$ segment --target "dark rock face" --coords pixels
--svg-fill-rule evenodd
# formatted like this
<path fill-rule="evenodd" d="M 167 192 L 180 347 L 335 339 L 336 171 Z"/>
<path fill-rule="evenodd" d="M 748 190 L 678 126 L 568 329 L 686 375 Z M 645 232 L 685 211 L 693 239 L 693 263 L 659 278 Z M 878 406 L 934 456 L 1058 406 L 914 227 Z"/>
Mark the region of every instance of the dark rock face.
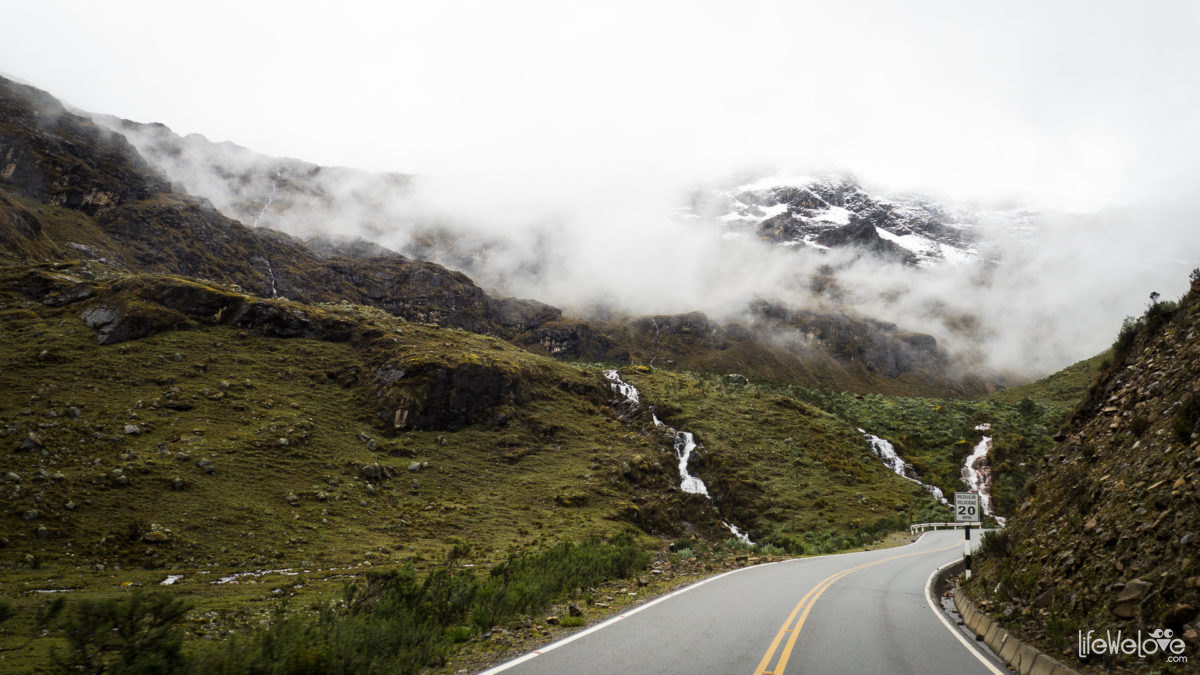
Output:
<path fill-rule="evenodd" d="M 414 430 L 456 430 L 490 418 L 495 408 L 502 405 L 515 405 L 525 402 L 529 396 L 518 378 L 505 374 L 502 370 L 479 364 L 464 363 L 454 367 L 421 364 L 407 373 L 405 380 L 413 384 L 392 392 L 388 397 L 395 406 L 390 419 L 393 431 Z"/>
<path fill-rule="evenodd" d="M 103 345 L 109 345 L 138 339 L 166 331 L 189 327 L 191 323 L 182 315 L 153 307 L 128 306 L 122 303 L 98 303 L 90 306 L 83 311 L 80 318 L 91 328 L 96 329 L 99 343 Z"/>
<path fill-rule="evenodd" d="M 518 344 L 532 351 L 541 352 L 556 358 L 607 362 L 612 363 L 627 363 L 631 360 L 628 350 L 623 348 L 608 336 L 601 333 L 585 322 L 565 320 L 560 320 L 538 325 L 519 335 L 514 341 Z"/>
<path fill-rule="evenodd" d="M 886 259 L 912 265 L 916 264 L 917 258 L 914 254 L 893 243 L 880 237 L 876 226 L 867 219 L 852 216 L 851 224 L 822 232 L 816 236 L 816 242 L 821 245 L 832 247 L 856 247 L 876 254 Z"/>

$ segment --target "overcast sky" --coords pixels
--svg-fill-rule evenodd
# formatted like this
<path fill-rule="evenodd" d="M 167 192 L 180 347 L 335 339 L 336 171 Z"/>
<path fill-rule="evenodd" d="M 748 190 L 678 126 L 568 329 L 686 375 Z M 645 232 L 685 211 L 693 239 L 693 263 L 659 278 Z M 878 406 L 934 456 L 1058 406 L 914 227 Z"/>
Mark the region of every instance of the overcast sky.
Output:
<path fill-rule="evenodd" d="M 893 2 L 424 2 L 88 1 L 7 2 L 0 34 L 0 69 L 82 108 L 238 143 L 260 151 L 328 164 L 428 174 L 459 173 L 513 187 L 530 183 L 605 191 L 641 181 L 664 185 L 765 165 L 848 169 L 870 182 L 897 187 L 921 187 L 960 197 L 1017 197 L 1042 206 L 1084 210 L 1193 189 L 1200 165 L 1200 2 L 897 1 Z"/>
<path fill-rule="evenodd" d="M 825 2 L 519 2 L 395 2 L 42 0 L 4 3 L 0 28 L 0 69 L 84 110 L 169 125 L 174 130 L 312 162 L 422 175 L 420 198 L 398 197 L 398 214 L 423 203 L 437 219 L 502 242 L 470 272 L 489 289 L 573 308 L 601 305 L 641 313 L 699 310 L 726 317 L 760 295 L 808 303 L 806 275 L 821 259 L 766 248 L 752 237 L 732 244 L 704 227 L 683 227 L 671 215 L 698 183 L 712 185 L 747 171 L 853 171 L 868 189 L 919 190 L 954 201 L 1001 201 L 1045 210 L 1047 225 L 1029 240 L 1013 239 L 1001 220 L 981 236 L 1005 263 L 995 275 L 946 265 L 922 275 L 862 263 L 843 268 L 838 281 L 855 289 L 857 310 L 953 341 L 939 307 L 982 317 L 982 348 L 993 367 L 1039 375 L 1099 352 L 1112 341 L 1124 316 L 1142 312 L 1151 289 L 1178 298 L 1200 256 L 1200 1 L 1109 2 L 1105 0 Z M 362 217 L 354 208 L 320 219 L 320 226 L 344 235 L 360 233 Z M 413 224 L 400 217 L 379 241 L 402 250 Z M 1050 217 L 1064 211 L 1087 214 L 1080 218 Z"/>

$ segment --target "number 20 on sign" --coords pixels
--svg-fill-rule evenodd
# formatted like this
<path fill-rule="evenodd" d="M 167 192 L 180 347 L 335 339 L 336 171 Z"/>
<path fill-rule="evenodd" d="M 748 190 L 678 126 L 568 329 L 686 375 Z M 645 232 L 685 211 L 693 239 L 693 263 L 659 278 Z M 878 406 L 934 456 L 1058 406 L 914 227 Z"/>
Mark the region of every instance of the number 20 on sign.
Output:
<path fill-rule="evenodd" d="M 955 495 L 955 518 L 956 522 L 975 522 L 979 521 L 980 512 L 979 503 L 979 496 L 977 493 L 965 492 L 957 492 Z"/>

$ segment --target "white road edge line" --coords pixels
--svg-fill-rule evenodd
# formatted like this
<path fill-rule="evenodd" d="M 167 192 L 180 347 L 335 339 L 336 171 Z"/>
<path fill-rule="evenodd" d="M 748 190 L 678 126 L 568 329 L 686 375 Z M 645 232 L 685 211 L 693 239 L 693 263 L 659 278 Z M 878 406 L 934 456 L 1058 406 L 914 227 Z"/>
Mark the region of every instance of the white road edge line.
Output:
<path fill-rule="evenodd" d="M 933 594 L 934 579 L 944 569 L 957 563 L 959 561 L 953 561 L 935 569 L 928 579 L 925 590 L 927 603 L 931 610 L 943 624 L 963 645 L 966 649 L 988 668 L 993 675 L 1008 675 L 1007 671 L 1000 671 L 990 660 L 980 653 L 978 646 L 968 641 L 956 627 L 952 625 L 941 609 L 941 603 Z"/>
<path fill-rule="evenodd" d="M 605 628 L 664 601 L 711 582 L 736 573 L 783 563 L 810 560 L 849 554 L 847 553 L 839 553 L 825 555 L 793 558 L 782 561 L 754 565 L 733 570 L 702 580 L 657 598 L 591 627 L 573 634 L 563 639 L 532 651 L 524 655 L 481 672 L 477 675 L 495 675 L 558 648 Z M 907 547 L 918 544 L 932 531 L 927 531 Z M 997 675 L 1006 675 L 997 671 Z M 886 549 L 870 549 L 876 551 Z"/>
<path fill-rule="evenodd" d="M 659 597 L 586 629 L 573 634 L 563 639 L 480 673 L 479 675 L 493 675 L 504 671 L 593 633 L 669 599 L 726 576 L 748 570 L 761 568 L 779 563 L 765 563 L 732 570 L 694 583 L 683 588 Z"/>

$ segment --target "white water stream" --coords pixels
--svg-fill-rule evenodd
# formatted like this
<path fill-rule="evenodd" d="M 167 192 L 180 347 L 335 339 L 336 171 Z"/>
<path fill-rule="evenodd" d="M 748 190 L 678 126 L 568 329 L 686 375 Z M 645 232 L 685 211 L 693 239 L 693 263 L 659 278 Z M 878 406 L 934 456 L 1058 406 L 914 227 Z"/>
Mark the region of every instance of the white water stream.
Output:
<path fill-rule="evenodd" d="M 709 496 L 706 486 L 700 478 L 690 475 L 687 465 L 696 446 L 693 435 L 689 432 L 677 431 L 675 437 L 674 448 L 682 481 L 680 487 L 684 492 Z"/>
<path fill-rule="evenodd" d="M 979 493 L 981 510 L 984 515 L 992 515 L 1002 526 L 1005 519 L 992 513 L 990 502 L 991 478 L 990 466 L 984 461 L 992 447 L 992 437 L 984 435 L 965 461 L 962 472 L 963 479 L 968 487 L 968 491 Z M 991 424 L 981 424 L 974 429 L 978 431 L 990 431 Z"/>
<path fill-rule="evenodd" d="M 255 218 L 253 224 L 254 228 L 258 226 L 260 221 L 272 204 L 278 193 L 278 180 L 281 176 L 282 172 L 282 168 L 277 168 L 275 171 L 271 180 L 271 191 L 265 204 Z"/>
<path fill-rule="evenodd" d="M 887 440 L 868 433 L 861 428 L 857 430 L 863 434 L 870 444 L 873 453 L 881 459 L 885 465 L 900 476 L 920 486 L 931 494 L 936 500 L 945 505 L 949 504 L 941 489 L 933 485 L 923 483 L 907 474 L 907 463 L 899 455 L 892 444 Z"/>
<path fill-rule="evenodd" d="M 687 467 L 692 454 L 697 447 L 692 432 L 673 430 L 675 434 L 674 439 L 674 450 L 678 463 L 678 468 L 681 480 L 680 489 L 686 493 L 703 495 L 711 500 L 705 484 L 700 478 L 690 474 Z M 627 400 L 636 404 L 640 402 L 638 391 L 635 387 L 621 380 L 616 370 L 606 370 L 604 374 L 613 390 Z M 746 544 L 754 545 L 748 535 L 732 524 L 726 521 L 721 521 L 734 536 Z M 653 422 L 658 427 L 666 426 L 652 413 Z"/>

